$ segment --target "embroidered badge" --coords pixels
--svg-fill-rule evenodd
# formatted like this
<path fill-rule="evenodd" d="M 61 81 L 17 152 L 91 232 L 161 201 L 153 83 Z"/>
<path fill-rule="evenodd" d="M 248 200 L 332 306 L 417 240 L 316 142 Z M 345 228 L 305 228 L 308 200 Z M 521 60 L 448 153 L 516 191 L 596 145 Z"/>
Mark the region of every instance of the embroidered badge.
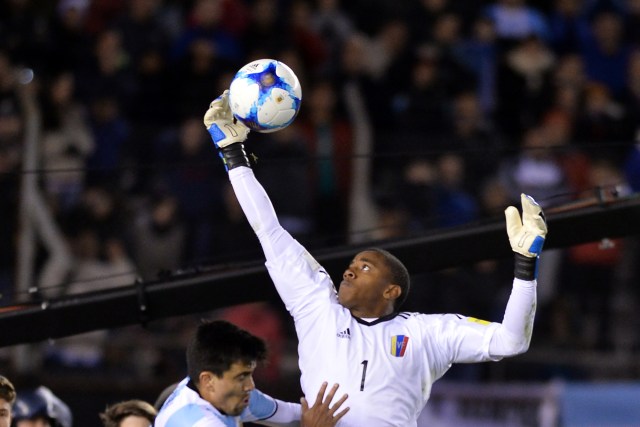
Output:
<path fill-rule="evenodd" d="M 396 357 L 403 357 L 410 337 L 403 335 L 396 335 L 391 337 L 391 354 Z"/>

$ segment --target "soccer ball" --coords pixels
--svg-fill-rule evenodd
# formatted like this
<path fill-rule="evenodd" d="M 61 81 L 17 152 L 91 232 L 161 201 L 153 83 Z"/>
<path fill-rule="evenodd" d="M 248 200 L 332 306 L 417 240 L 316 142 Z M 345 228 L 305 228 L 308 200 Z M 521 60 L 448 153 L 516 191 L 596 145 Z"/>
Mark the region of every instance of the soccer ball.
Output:
<path fill-rule="evenodd" d="M 270 133 L 284 128 L 291 124 L 299 112 L 302 94 L 301 87 L 296 75 L 285 63 L 272 59 L 260 59 L 243 66 L 236 74 L 231 83 L 229 90 L 229 103 L 233 116 L 246 125 L 251 130 L 263 133 Z"/>

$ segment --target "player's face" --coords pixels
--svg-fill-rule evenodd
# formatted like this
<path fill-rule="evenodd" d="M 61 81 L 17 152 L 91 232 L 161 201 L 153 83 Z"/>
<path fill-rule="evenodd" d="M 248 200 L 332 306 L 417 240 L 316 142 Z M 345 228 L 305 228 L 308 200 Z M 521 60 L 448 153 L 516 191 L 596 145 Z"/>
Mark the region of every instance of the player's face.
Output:
<path fill-rule="evenodd" d="M 351 311 L 356 317 L 379 317 L 385 314 L 389 303 L 383 297 L 384 291 L 389 284 L 389 272 L 382 254 L 372 251 L 364 251 L 357 254 L 343 274 L 343 279 L 339 287 L 338 296 L 340 304 Z"/>
<path fill-rule="evenodd" d="M 240 415 L 243 410 L 248 406 L 250 393 L 255 387 L 252 375 L 256 367 L 256 362 L 247 363 L 241 362 L 236 362 L 231 365 L 230 369 L 224 372 L 221 378 L 214 376 L 212 380 L 213 394 L 211 403 L 218 409 L 229 415 L 235 416 Z"/>
<path fill-rule="evenodd" d="M 0 398 L 0 427 L 9 427 L 11 423 L 11 404 L 4 399 Z"/>

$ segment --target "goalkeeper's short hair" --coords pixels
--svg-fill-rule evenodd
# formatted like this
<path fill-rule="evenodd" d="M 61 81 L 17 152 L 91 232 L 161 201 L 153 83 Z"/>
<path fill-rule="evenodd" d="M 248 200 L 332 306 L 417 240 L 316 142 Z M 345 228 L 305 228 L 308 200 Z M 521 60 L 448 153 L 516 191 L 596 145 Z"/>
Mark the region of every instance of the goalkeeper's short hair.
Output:
<path fill-rule="evenodd" d="M 387 267 L 388 267 L 390 274 L 390 282 L 399 286 L 401 290 L 401 294 L 394 302 L 394 311 L 399 311 L 399 309 L 406 300 L 410 289 L 410 276 L 406 267 L 397 257 L 386 250 L 379 248 L 369 248 L 368 251 L 376 252 L 382 256 Z"/>

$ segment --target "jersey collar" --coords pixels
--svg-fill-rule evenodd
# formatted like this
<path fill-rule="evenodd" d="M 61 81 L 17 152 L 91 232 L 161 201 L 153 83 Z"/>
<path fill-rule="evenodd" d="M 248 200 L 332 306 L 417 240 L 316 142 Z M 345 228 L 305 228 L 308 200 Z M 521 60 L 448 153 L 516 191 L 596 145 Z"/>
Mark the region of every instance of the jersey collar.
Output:
<path fill-rule="evenodd" d="M 355 316 L 352 316 L 357 322 L 363 325 L 368 326 L 372 326 L 377 324 L 383 322 L 391 320 L 396 317 L 399 313 L 398 312 L 394 312 L 394 313 L 380 317 L 370 322 Z"/>

